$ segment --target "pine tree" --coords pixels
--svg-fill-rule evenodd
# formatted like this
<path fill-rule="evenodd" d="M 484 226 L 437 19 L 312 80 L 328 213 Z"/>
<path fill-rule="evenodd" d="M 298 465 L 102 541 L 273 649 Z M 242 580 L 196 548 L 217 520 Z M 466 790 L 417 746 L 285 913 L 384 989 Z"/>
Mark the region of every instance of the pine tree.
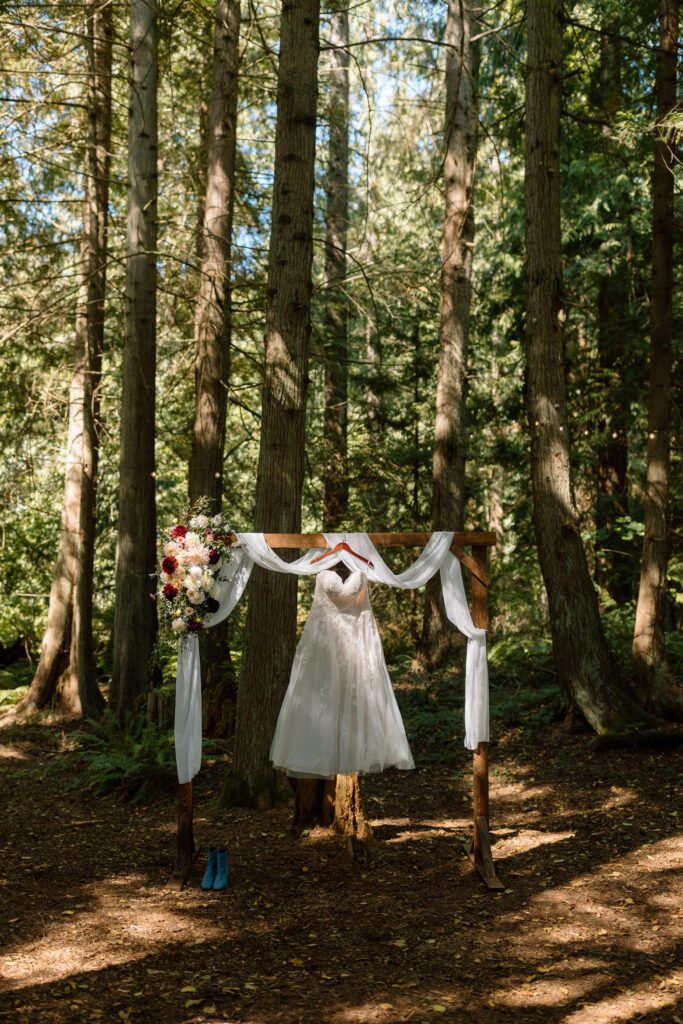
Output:
<path fill-rule="evenodd" d="M 158 16 L 157 0 L 130 0 L 130 41 L 128 147 L 128 200 L 125 331 L 121 409 L 119 516 L 117 545 L 113 664 L 110 702 L 120 715 L 132 710 L 138 698 L 147 692 L 150 676 L 150 662 L 156 631 L 156 610 L 153 598 L 154 585 L 152 577 L 156 567 L 155 436 L 157 185 L 157 116 Z"/>

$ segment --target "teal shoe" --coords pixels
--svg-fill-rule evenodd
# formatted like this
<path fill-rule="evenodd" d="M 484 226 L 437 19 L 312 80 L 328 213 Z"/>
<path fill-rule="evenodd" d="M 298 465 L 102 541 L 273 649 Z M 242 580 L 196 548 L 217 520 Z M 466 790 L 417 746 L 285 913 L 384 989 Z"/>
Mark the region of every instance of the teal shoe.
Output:
<path fill-rule="evenodd" d="M 225 848 L 220 848 L 215 851 L 216 855 L 216 866 L 215 875 L 212 887 L 214 891 L 225 890 L 228 885 L 228 871 L 227 852 Z"/>
<path fill-rule="evenodd" d="M 218 852 L 216 848 L 209 848 L 208 855 L 207 866 L 203 877 L 201 881 L 200 885 L 203 890 L 210 890 L 214 888 L 214 882 L 216 877 L 217 865 L 217 854 Z"/>

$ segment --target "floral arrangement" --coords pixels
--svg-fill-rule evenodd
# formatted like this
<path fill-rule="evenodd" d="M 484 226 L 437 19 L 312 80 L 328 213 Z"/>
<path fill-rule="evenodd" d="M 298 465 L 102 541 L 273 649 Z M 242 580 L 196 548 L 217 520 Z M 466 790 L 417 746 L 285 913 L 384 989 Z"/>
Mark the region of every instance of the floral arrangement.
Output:
<path fill-rule="evenodd" d="M 221 513 L 211 517 L 201 512 L 196 505 L 189 509 L 187 515 L 163 532 L 163 548 L 159 574 L 160 588 L 160 629 L 169 638 L 180 644 L 187 634 L 201 632 L 205 618 L 219 609 L 218 599 L 220 573 L 232 556 L 230 528 Z"/>

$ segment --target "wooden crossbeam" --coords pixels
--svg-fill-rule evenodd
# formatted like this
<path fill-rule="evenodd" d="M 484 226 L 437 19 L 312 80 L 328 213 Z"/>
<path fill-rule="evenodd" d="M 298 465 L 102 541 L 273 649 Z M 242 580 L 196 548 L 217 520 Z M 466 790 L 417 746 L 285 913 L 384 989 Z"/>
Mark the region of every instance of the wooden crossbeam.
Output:
<path fill-rule="evenodd" d="M 489 531 L 466 531 L 454 534 L 453 541 L 450 550 L 484 586 L 488 586 L 489 579 L 485 561 L 478 560 L 464 551 L 462 546 L 471 546 L 475 548 L 487 548 L 497 545 L 496 533 Z M 328 546 L 323 533 L 300 534 L 285 534 L 265 533 L 264 538 L 271 548 L 320 548 L 324 549 Z M 369 533 L 368 537 L 376 547 L 412 547 L 425 546 L 432 535 L 431 532 L 389 532 L 385 533 Z M 234 542 L 238 538 L 232 533 L 229 538 Z"/>

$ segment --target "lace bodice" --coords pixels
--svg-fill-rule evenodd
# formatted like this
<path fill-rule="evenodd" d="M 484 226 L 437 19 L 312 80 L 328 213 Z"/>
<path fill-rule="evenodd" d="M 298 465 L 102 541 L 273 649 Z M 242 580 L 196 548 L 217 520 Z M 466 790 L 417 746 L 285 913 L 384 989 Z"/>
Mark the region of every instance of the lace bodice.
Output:
<path fill-rule="evenodd" d="M 370 610 L 367 587 L 367 577 L 360 571 L 352 572 L 344 582 L 334 570 L 323 570 L 317 575 L 314 601 L 314 605 L 333 606 L 336 610 L 344 613 L 357 615 L 364 610 Z"/>

